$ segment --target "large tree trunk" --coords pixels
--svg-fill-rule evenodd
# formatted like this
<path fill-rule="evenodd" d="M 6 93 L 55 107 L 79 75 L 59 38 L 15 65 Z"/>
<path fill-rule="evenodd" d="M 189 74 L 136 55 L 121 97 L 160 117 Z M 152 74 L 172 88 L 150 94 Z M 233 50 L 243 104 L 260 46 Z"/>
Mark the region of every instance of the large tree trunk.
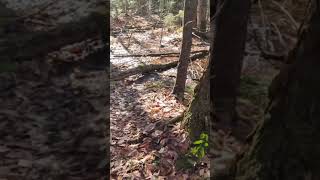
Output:
<path fill-rule="evenodd" d="M 208 4 L 207 0 L 198 0 L 197 13 L 197 29 L 198 27 L 199 31 L 204 32 L 206 31 L 207 17 L 206 19 L 207 9 L 207 2 Z"/>
<path fill-rule="evenodd" d="M 184 15 L 184 19 L 183 36 L 181 50 L 177 72 L 177 76 L 175 84 L 172 93 L 176 95 L 179 99 L 183 99 L 185 87 L 185 84 L 187 76 L 188 63 L 190 58 L 190 54 L 192 42 L 192 29 L 194 22 L 193 23 L 193 18 L 195 14 L 196 6 L 196 0 L 185 0 Z"/>
<path fill-rule="evenodd" d="M 201 79 L 199 84 L 196 87 L 194 91 L 195 96 L 194 97 L 186 112 L 184 114 L 182 126 L 187 130 L 189 134 L 189 138 L 193 141 L 199 138 L 200 134 L 203 132 L 210 132 L 212 125 L 212 102 L 210 99 L 210 77 L 213 77 L 213 71 L 210 71 L 213 65 L 211 56 L 213 52 L 213 42 L 211 39 L 210 50 L 210 54 L 208 66 Z M 210 28 L 213 28 L 213 23 L 210 23 Z M 210 141 L 212 139 L 210 136 Z M 212 8 L 214 7 L 209 7 Z"/>
<path fill-rule="evenodd" d="M 320 60 L 319 62 L 320 54 L 320 20 L 319 11 L 315 11 L 312 17 L 309 26 L 302 35 L 298 44 L 291 54 L 291 60 L 293 62 L 281 71 L 277 78 L 280 82 L 277 94 L 274 98 L 274 102 L 269 112 L 270 116 L 265 119 L 260 125 L 255 134 L 252 145 L 238 164 L 236 174 L 236 180 L 320 180 L 320 145 L 319 141 L 320 135 Z"/>
<path fill-rule="evenodd" d="M 214 76 L 210 81 L 211 96 L 215 112 L 216 120 L 221 123 L 230 125 L 235 118 L 235 114 L 236 98 L 240 80 L 242 61 L 245 51 L 245 45 L 247 29 L 247 23 L 250 7 L 250 0 L 239 1 L 237 0 L 218 0 L 216 7 L 220 8 L 221 5 L 224 4 L 219 14 L 215 17 L 214 26 L 213 52 L 211 57 L 213 60 L 213 68 L 211 69 Z"/>
<path fill-rule="evenodd" d="M 242 55 L 244 54 L 244 48 L 247 20 L 250 7 L 250 1 L 248 0 L 239 2 L 232 0 L 221 13 L 217 18 L 218 18 L 214 23 L 210 23 L 211 28 L 214 32 L 214 39 L 211 43 L 209 62 L 208 70 L 204 74 L 204 76 L 195 91 L 195 96 L 184 116 L 183 125 L 188 129 L 189 137 L 193 140 L 197 138 L 203 132 L 209 132 L 212 128 L 213 125 L 212 120 L 217 117 L 213 117 L 211 116 L 218 112 L 212 112 L 216 108 L 213 104 L 216 99 L 221 100 L 221 96 L 213 97 L 213 88 L 217 88 L 221 94 L 222 89 L 233 87 L 235 90 L 231 91 L 228 95 L 235 99 L 236 92 L 232 92 L 237 90 L 240 76 Z M 222 4 L 211 3 L 210 5 L 211 13 L 214 8 Z M 216 71 L 217 68 L 224 68 L 225 72 L 221 70 Z M 218 82 L 215 82 L 217 80 L 217 76 L 219 76 Z M 214 13 L 209 15 L 213 17 Z M 218 83 L 221 87 L 217 87 Z M 211 86 L 215 83 L 216 86 Z M 216 103 L 217 107 L 220 104 Z M 227 78 L 224 80 L 221 78 Z"/>
<path fill-rule="evenodd" d="M 189 134 L 189 138 L 192 140 L 196 140 L 202 132 L 209 132 L 211 125 L 210 123 L 211 121 L 211 111 L 212 111 L 209 91 L 210 85 L 209 87 L 210 68 L 208 68 L 208 69 L 204 74 L 200 81 L 200 82 L 196 87 L 194 91 L 195 96 L 194 97 L 187 111 L 185 112 L 183 120 L 183 127 L 187 130 Z"/>

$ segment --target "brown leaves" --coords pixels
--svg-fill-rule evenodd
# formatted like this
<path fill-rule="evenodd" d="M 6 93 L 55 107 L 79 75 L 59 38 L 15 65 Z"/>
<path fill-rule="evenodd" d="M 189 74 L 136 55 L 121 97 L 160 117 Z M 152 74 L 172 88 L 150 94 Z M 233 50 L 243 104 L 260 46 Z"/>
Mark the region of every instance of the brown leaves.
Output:
<path fill-rule="evenodd" d="M 182 154 L 187 153 L 190 143 L 188 139 L 187 132 L 181 128 L 179 123 L 172 125 L 168 125 L 166 121 L 178 116 L 187 108 L 179 102 L 171 95 L 171 91 L 174 81 L 172 74 L 176 74 L 174 69 L 163 73 L 138 75 L 130 77 L 123 81 L 114 82 L 111 86 L 111 132 L 112 136 L 111 149 L 112 157 L 111 164 L 114 164 L 112 168 L 112 176 L 114 179 L 118 178 L 129 177 L 135 179 L 188 179 L 193 174 L 200 175 L 192 170 L 182 170 L 178 171 L 175 166 L 177 160 Z M 111 38 L 111 59 L 114 73 L 145 64 L 171 62 L 175 59 L 165 58 L 122 58 L 112 57 L 112 54 L 123 54 L 149 52 L 158 51 L 159 48 L 155 46 L 158 42 L 161 29 L 156 29 L 152 32 L 147 30 L 143 33 L 133 33 L 131 38 L 130 45 L 126 50 L 123 46 L 129 45 L 128 35 L 119 35 L 118 39 Z M 178 40 L 180 34 L 168 34 L 166 31 L 163 35 L 162 44 L 165 45 L 161 50 L 166 51 L 178 51 L 180 47 L 171 42 Z M 131 17 L 129 23 L 134 20 L 136 25 L 146 23 L 144 19 L 140 19 L 137 17 Z M 131 149 L 128 154 L 121 156 L 120 151 L 127 148 Z M 144 41 L 140 44 L 136 42 L 139 40 Z M 146 160 L 145 157 L 153 157 Z M 200 173 L 206 174 L 205 170 Z M 141 134 L 140 138 L 137 134 Z M 120 139 L 127 139 L 120 141 Z"/>

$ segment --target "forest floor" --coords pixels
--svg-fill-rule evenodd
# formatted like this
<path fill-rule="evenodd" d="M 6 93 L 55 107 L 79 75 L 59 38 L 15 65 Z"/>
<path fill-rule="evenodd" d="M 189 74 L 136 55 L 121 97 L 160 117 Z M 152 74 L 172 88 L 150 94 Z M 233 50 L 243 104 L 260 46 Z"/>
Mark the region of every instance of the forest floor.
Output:
<path fill-rule="evenodd" d="M 190 63 L 188 70 L 188 77 L 186 85 L 185 102 L 178 102 L 171 93 L 174 84 L 176 73 L 176 68 L 163 71 L 147 73 L 141 73 L 115 81 L 111 81 L 111 109 L 110 116 L 111 142 L 110 146 L 111 152 L 111 175 L 112 179 L 132 178 L 137 179 L 194 179 L 209 178 L 210 163 L 208 157 L 188 164 L 188 160 L 181 160 L 190 150 L 191 143 L 185 130 L 180 127 L 180 122 L 173 124 L 166 124 L 169 120 L 180 115 L 188 106 L 193 96 L 193 91 L 207 65 L 207 56 Z M 181 31 L 171 31 L 167 28 L 163 28 L 156 16 L 146 19 L 139 16 L 123 16 L 111 20 L 111 31 L 115 33 L 111 37 L 111 76 L 138 67 L 143 67 L 152 64 L 162 64 L 177 61 L 179 57 L 168 57 L 164 56 L 154 57 L 132 57 L 124 55 L 179 52 L 181 41 Z M 262 118 L 264 109 L 267 103 L 267 88 L 277 71 L 268 61 L 260 59 L 258 55 L 246 55 L 244 61 L 238 107 L 238 111 L 241 117 L 247 120 L 240 123 L 239 127 L 235 129 L 235 134 L 231 135 L 220 130 L 214 131 L 215 140 L 213 154 L 214 167 L 212 167 L 214 172 L 224 169 L 228 161 L 232 160 L 241 149 L 244 144 L 243 138 L 251 131 L 256 123 Z M 208 49 L 209 44 L 200 39 L 194 37 L 192 51 Z M 248 41 L 247 50 L 255 50 L 251 45 L 255 43 Z"/>
<path fill-rule="evenodd" d="M 135 179 L 166 178 L 180 177 L 184 179 L 191 176 L 195 172 L 176 169 L 175 163 L 180 154 L 187 152 L 189 144 L 186 133 L 182 128 L 181 130 L 179 123 L 170 125 L 166 125 L 166 120 L 179 116 L 185 109 L 193 94 L 193 90 L 196 84 L 190 77 L 187 81 L 187 85 L 186 102 L 178 102 L 171 94 L 171 87 L 173 86 L 176 74 L 176 68 L 161 72 L 148 73 L 144 75 L 138 74 L 122 80 L 111 82 L 111 107 L 110 118 L 111 122 L 110 126 L 111 132 L 111 175 L 112 179 L 116 179 L 128 177 L 134 177 Z M 115 74 L 135 67 L 153 64 L 169 63 L 177 60 L 177 57 L 143 57 L 139 58 L 125 57 L 126 58 L 113 57 L 117 55 L 160 53 L 173 52 L 179 52 L 179 46 L 181 42 L 180 34 L 164 32 L 160 27 L 142 32 L 126 33 L 121 34 L 116 37 L 111 36 L 111 74 Z M 194 66 L 189 69 L 189 75 L 194 79 L 199 79 L 205 67 L 205 61 L 193 62 Z M 135 22 L 135 29 L 140 29 L 152 26 L 151 22 L 137 16 L 128 22 Z M 209 173 L 208 168 L 198 168 L 196 178 L 200 172 L 202 177 Z M 193 48 L 193 50 L 208 49 L 208 46 L 198 41 L 198 45 Z M 111 27 L 116 29 L 118 24 L 125 22 L 120 20 Z M 160 34 L 163 33 L 162 42 L 162 46 L 160 49 Z M 192 69 L 198 73 L 191 74 Z"/>
<path fill-rule="evenodd" d="M 105 179 L 106 175 L 106 167 L 108 163 L 106 156 L 106 127 L 105 118 L 108 93 L 106 89 L 107 82 L 105 70 L 90 70 L 84 71 L 76 67 L 70 66 L 58 75 L 48 74 L 50 81 L 44 80 L 43 75 L 35 60 L 18 64 L 13 72 L 9 71 L 1 63 L 0 84 L 0 137 L 0 179 L 5 180 L 38 179 L 53 179 L 88 180 Z M 90 7 L 94 7 L 95 3 L 84 1 L 26 1 L 2 1 L 22 16 L 41 9 L 38 13 L 26 19 L 25 24 L 32 31 L 45 31 L 56 26 L 60 23 L 74 21 L 90 12 Z M 64 61 L 82 61 L 90 53 L 85 50 L 88 45 L 99 49 L 102 42 L 98 40 L 87 39 L 85 41 L 63 47 L 58 51 L 48 54 L 45 60 L 49 65 L 49 73 L 60 69 L 54 69 L 56 61 L 52 61 L 52 59 Z"/>

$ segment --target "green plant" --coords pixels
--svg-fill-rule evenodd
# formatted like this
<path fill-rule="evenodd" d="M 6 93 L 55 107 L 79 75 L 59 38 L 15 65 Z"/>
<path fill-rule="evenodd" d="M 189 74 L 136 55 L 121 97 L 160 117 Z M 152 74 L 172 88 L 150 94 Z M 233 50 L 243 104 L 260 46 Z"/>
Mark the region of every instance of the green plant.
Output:
<path fill-rule="evenodd" d="M 194 94 L 194 87 L 189 85 L 186 85 L 186 89 L 185 90 L 189 95 L 193 96 Z"/>
<path fill-rule="evenodd" d="M 184 11 L 182 11 L 180 10 L 178 14 L 174 15 L 171 13 L 170 13 L 164 17 L 164 22 L 167 27 L 171 27 L 180 26 L 182 25 L 183 15 L 184 17 Z"/>
<path fill-rule="evenodd" d="M 194 147 L 191 148 L 190 152 L 191 154 L 199 159 L 202 159 L 204 157 L 207 150 L 209 144 L 208 141 L 208 134 L 204 133 L 201 133 L 200 138 L 201 139 L 194 141 L 196 142 L 193 142 Z"/>
<path fill-rule="evenodd" d="M 158 90 L 165 87 L 165 86 L 161 81 L 158 81 L 154 82 L 146 83 L 145 86 L 147 89 L 153 89 Z"/>

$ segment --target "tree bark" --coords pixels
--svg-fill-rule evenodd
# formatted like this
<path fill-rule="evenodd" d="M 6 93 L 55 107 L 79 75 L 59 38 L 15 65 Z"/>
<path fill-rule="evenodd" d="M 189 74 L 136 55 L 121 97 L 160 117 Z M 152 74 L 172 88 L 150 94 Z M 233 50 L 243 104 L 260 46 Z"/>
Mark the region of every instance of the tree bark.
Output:
<path fill-rule="evenodd" d="M 211 42 L 209 62 L 208 68 L 195 91 L 195 96 L 184 116 L 183 124 L 186 129 L 188 129 L 190 139 L 194 140 L 197 139 L 202 132 L 208 132 L 212 129 L 214 117 L 212 116 L 217 113 L 213 104 L 217 98 L 219 100 L 220 96 L 212 96 L 218 94 L 213 94 L 214 88 L 224 89 L 231 86 L 229 84 L 233 85 L 236 90 L 238 86 L 236 78 L 240 78 L 240 72 L 242 56 L 244 53 L 244 46 L 246 30 L 246 25 L 250 7 L 250 1 L 248 0 L 239 2 L 232 0 L 228 6 L 229 9 L 222 11 L 215 24 L 210 22 L 211 29 L 213 29 L 215 40 Z M 211 3 L 210 5 L 211 13 L 218 4 L 215 3 Z M 227 72 L 223 72 L 222 70 L 216 71 L 217 67 L 222 68 Z M 214 82 L 219 75 L 219 87 L 217 87 L 218 82 Z M 236 94 L 233 89 L 232 94 L 234 99 Z M 214 17 L 214 12 L 210 16 Z M 218 63 L 218 67 L 214 66 Z M 215 83 L 216 86 L 211 86 Z M 237 32 L 234 32 L 236 28 Z M 239 55 L 233 55 L 237 53 Z M 224 81 L 223 78 L 227 78 Z M 231 60 L 227 58 L 232 58 Z"/>
<path fill-rule="evenodd" d="M 197 16 L 197 11 L 199 4 L 199 0 L 196 0 L 195 5 L 195 14 L 193 16 L 193 28 L 197 28 L 198 21 Z"/>
<path fill-rule="evenodd" d="M 195 96 L 194 97 L 186 112 L 184 113 L 183 122 L 182 121 L 183 128 L 187 129 L 187 130 L 189 134 L 189 138 L 193 141 L 199 138 L 200 134 L 203 132 L 209 132 L 209 127 L 211 127 L 211 114 L 212 110 L 211 107 L 212 107 L 210 99 L 210 90 L 209 92 L 210 87 L 209 82 L 210 84 L 210 72 L 207 68 L 207 70 L 204 74 L 200 80 L 200 82 L 196 87 L 194 91 Z"/>
<path fill-rule="evenodd" d="M 207 2 L 208 4 L 207 0 L 198 0 L 197 13 L 197 29 L 198 27 L 199 31 L 204 32 L 206 31 L 207 17 L 206 19 L 207 9 Z"/>
<path fill-rule="evenodd" d="M 235 110 L 237 93 L 239 87 L 242 63 L 242 60 L 245 53 L 245 45 L 247 29 L 247 23 L 249 15 L 250 5 L 250 0 L 241 1 L 233 0 L 220 0 L 216 6 L 219 7 L 223 4 L 223 8 L 219 14 L 215 17 L 214 24 L 214 35 L 212 51 L 213 68 L 211 70 L 214 75 L 214 78 L 210 80 L 210 92 L 215 112 L 215 120 L 229 126 L 236 118 Z"/>
<path fill-rule="evenodd" d="M 125 14 L 128 14 L 128 10 L 129 6 L 128 0 L 125 0 Z"/>
<path fill-rule="evenodd" d="M 184 19 L 183 36 L 181 50 L 177 72 L 177 76 L 175 84 L 172 93 L 177 96 L 177 98 L 182 100 L 184 95 L 185 85 L 186 80 L 187 76 L 188 62 L 190 58 L 190 54 L 192 43 L 192 36 L 193 18 L 195 14 L 196 6 L 195 7 L 196 1 L 197 0 L 185 0 L 184 15 Z"/>
<path fill-rule="evenodd" d="M 183 128 L 187 129 L 189 134 L 189 138 L 193 141 L 199 138 L 200 134 L 203 132 L 208 132 L 210 135 L 210 131 L 212 128 L 212 111 L 213 113 L 210 91 L 210 80 L 213 76 L 213 71 L 209 70 L 213 67 L 212 57 L 211 59 L 212 53 L 213 41 L 210 41 L 210 50 L 209 61 L 207 69 L 200 80 L 200 83 L 196 87 L 194 91 L 194 97 L 191 102 L 187 110 L 184 114 L 182 124 Z M 213 23 L 210 23 L 210 28 L 213 28 Z M 210 137 L 209 142 L 213 138 Z M 209 7 L 212 8 L 214 7 Z"/>
<path fill-rule="evenodd" d="M 316 180 L 320 179 L 320 146 L 319 142 L 320 134 L 320 125 L 319 121 L 320 117 L 320 63 L 319 59 L 320 55 L 320 19 L 319 12 L 317 9 L 312 16 L 308 28 L 301 34 L 299 42 L 289 56 L 287 68 L 282 69 L 277 77 L 279 81 L 276 95 L 273 99 L 274 102 L 269 111 L 269 115 L 259 126 L 254 136 L 252 145 L 244 156 L 237 165 L 236 180 L 312 180 Z"/>

